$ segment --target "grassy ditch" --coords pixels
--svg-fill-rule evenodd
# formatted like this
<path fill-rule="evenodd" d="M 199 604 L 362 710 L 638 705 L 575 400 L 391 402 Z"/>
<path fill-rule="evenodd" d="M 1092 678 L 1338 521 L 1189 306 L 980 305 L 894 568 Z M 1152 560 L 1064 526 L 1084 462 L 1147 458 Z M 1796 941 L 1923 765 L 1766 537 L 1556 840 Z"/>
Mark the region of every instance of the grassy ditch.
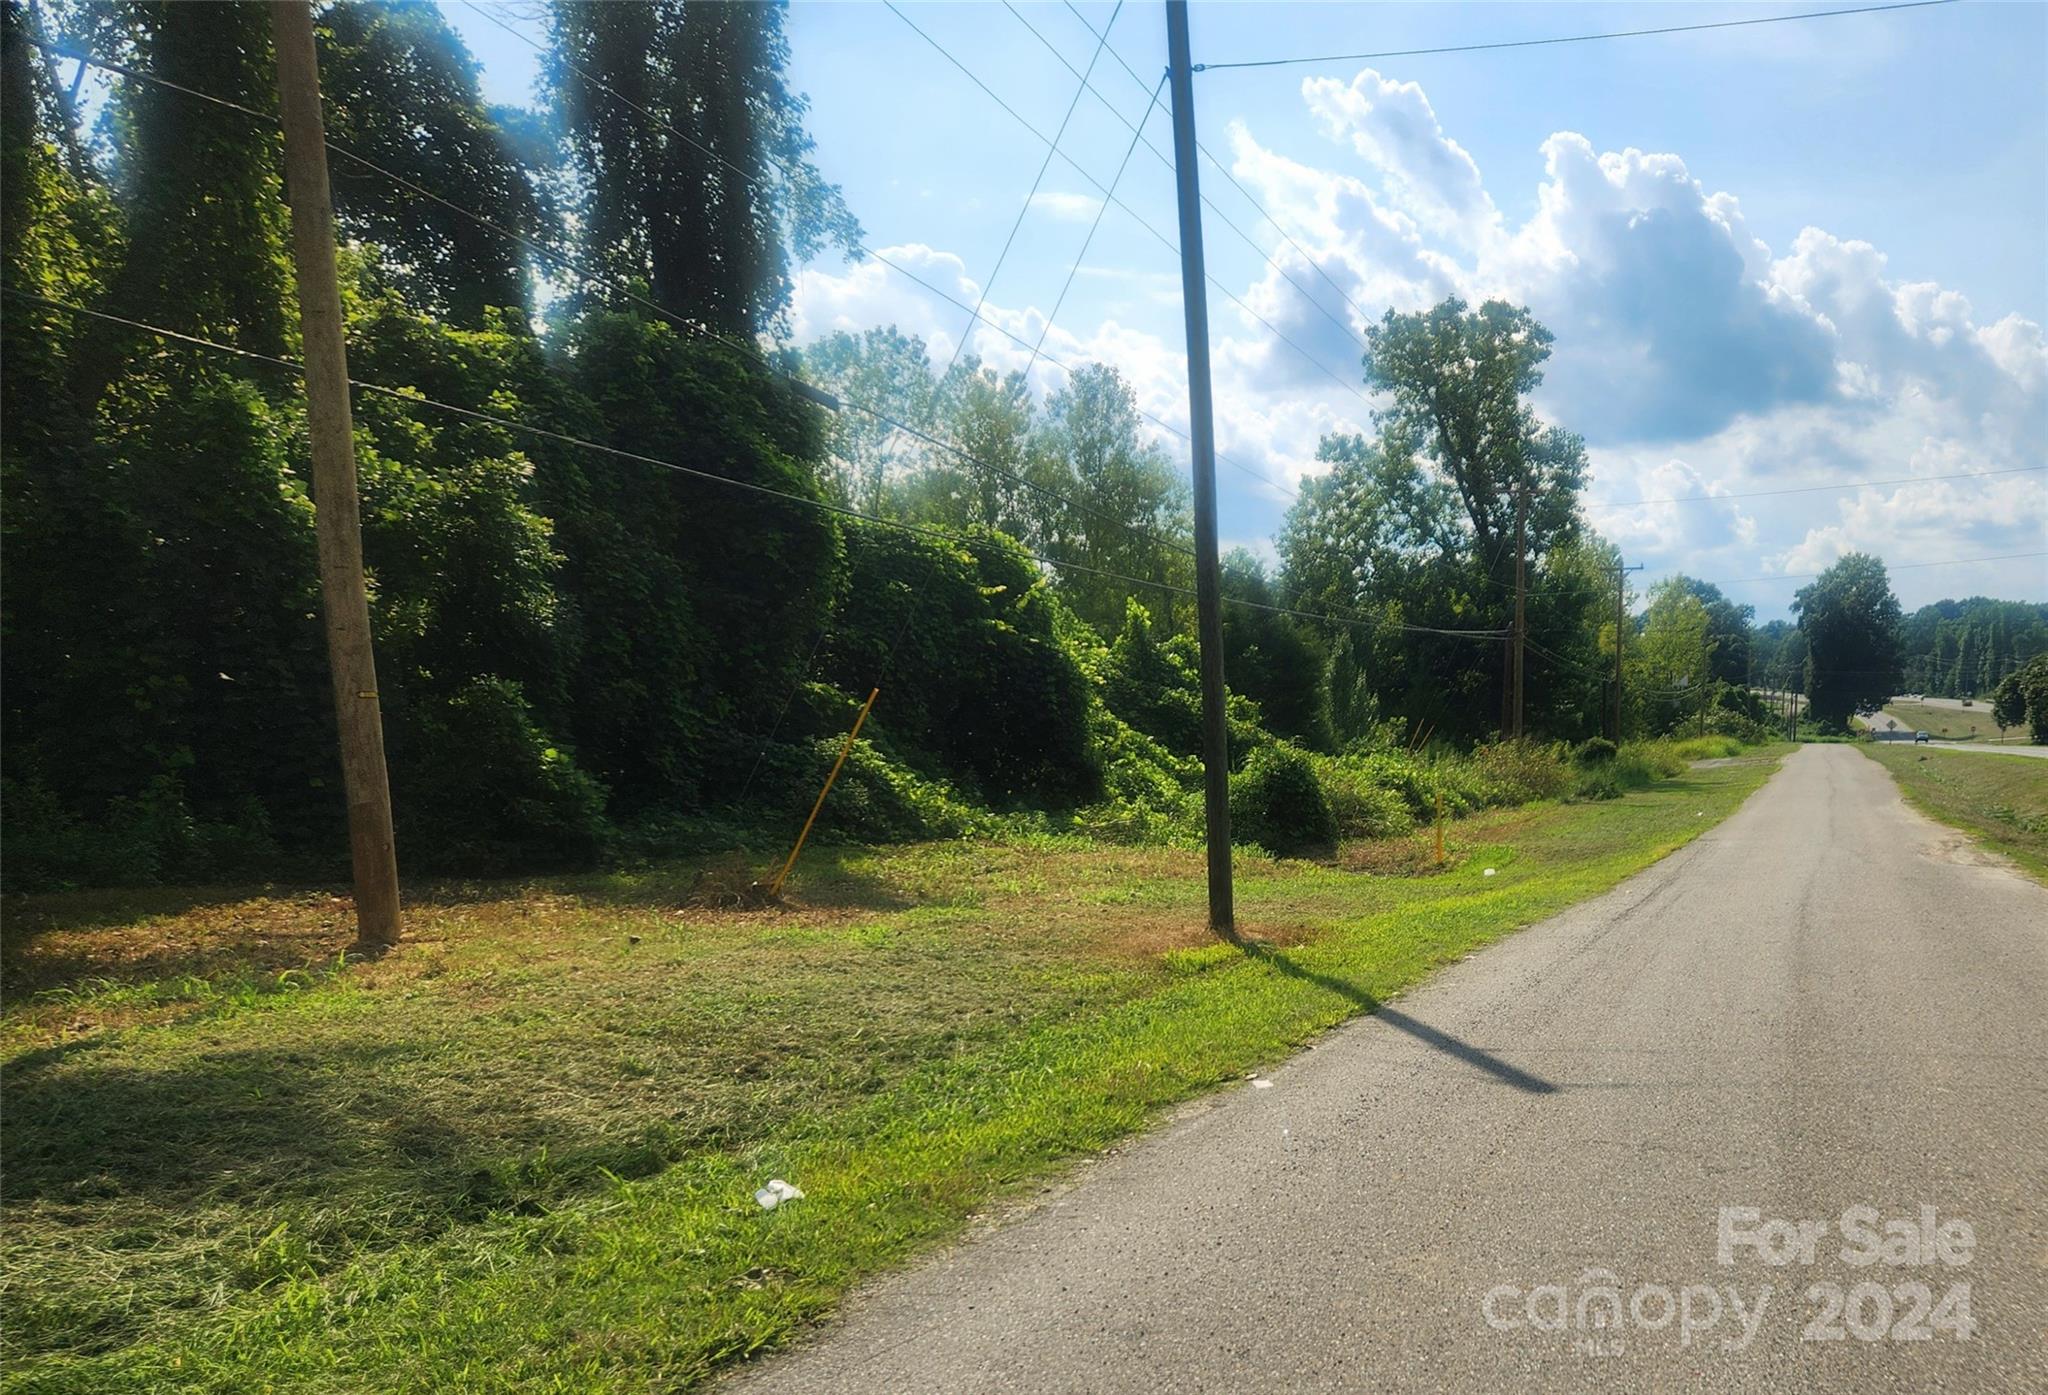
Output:
<path fill-rule="evenodd" d="M 2048 761 L 2027 756 L 1932 750 L 1879 743 L 1859 747 L 1891 772 L 1908 801 L 1929 816 L 1964 831 L 2013 860 L 2039 881 L 2048 882 Z"/>
<path fill-rule="evenodd" d="M 737 869 L 691 864 L 649 873 L 423 888 L 413 897 L 408 942 L 380 962 L 343 963 L 348 908 L 327 894 L 149 892 L 48 897 L 12 904 L 6 934 L 3 1359 L 9 1390 L 643 1390 L 687 1385 L 789 1337 L 864 1277 L 957 1230 L 977 1210 L 1144 1125 L 1160 1108 L 1274 1059 L 1460 955 L 1610 886 L 1713 826 L 1761 783 L 1775 762 L 1754 760 L 1686 772 L 1610 799 L 1480 813 L 1450 827 L 1448 867 L 1435 868 L 1426 832 L 1342 847 L 1325 862 L 1240 859 L 1241 918 L 1272 947 L 1252 955 L 1207 939 L 1199 853 L 1053 840 L 824 850 L 799 873 L 794 910 L 722 911 L 715 904 Z M 764 1213 L 750 1194 L 771 1176 L 795 1182 L 805 1199 Z"/>

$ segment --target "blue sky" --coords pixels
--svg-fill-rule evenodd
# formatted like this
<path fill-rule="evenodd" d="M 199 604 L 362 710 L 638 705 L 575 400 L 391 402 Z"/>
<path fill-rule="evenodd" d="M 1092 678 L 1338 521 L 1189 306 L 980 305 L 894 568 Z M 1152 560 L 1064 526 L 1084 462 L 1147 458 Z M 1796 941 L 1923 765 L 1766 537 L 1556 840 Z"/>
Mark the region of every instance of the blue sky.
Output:
<path fill-rule="evenodd" d="M 1323 430 L 1370 429 L 1357 369 L 1360 315 L 1421 307 L 1450 292 L 1528 302 L 1559 336 L 1539 409 L 1589 440 L 1593 521 L 1654 575 L 1678 568 L 1720 582 L 1767 618 L 1781 614 L 1797 582 L 1744 580 L 1816 571 L 1850 547 L 1880 552 L 1906 605 L 1975 592 L 2048 600 L 2048 560 L 1920 568 L 1945 559 L 2048 550 L 2048 474 L 1925 480 L 2048 462 L 2048 8 L 2038 4 L 1970 4 L 1581 45 L 1203 72 L 1196 83 L 1200 135 L 1260 207 L 1205 163 L 1202 187 L 1256 249 L 1210 214 L 1205 231 L 1214 278 L 1302 348 L 1312 364 L 1212 288 L 1220 448 L 1241 467 L 1219 470 L 1223 540 L 1265 548 Z M 788 18 L 795 86 L 810 95 L 818 158 L 880 248 L 972 304 L 986 286 L 991 320 L 1035 341 L 1096 215 L 1096 191 L 1072 165 L 1055 158 L 999 276 L 988 281 L 1046 147 L 881 4 L 798 4 Z M 1191 25 L 1197 63 L 1482 43 L 1794 12 L 1792 5 L 1195 5 Z M 1123 209 L 1110 207 L 1045 343 L 1057 360 L 1115 362 L 1161 420 L 1186 422 L 1176 259 Z M 1057 130 L 1079 84 L 1001 4 L 926 4 L 905 13 L 1043 132 Z M 1134 121 L 1164 63 L 1164 13 L 1153 0 L 1125 4 L 1019 5 L 1023 18 L 1080 70 L 1115 17 L 1090 83 Z M 832 259 L 807 268 L 798 289 L 796 338 L 893 321 L 950 355 L 967 317 L 877 264 Z M 529 101 L 537 55 L 457 2 L 443 7 L 480 60 L 493 101 Z M 1082 94 L 1060 148 L 1106 185 L 1131 139 L 1093 94 Z M 1177 235 L 1170 173 L 1141 147 L 1116 187 L 1120 199 L 1168 239 Z M 1757 492 L 1856 479 L 1922 479 L 1870 489 L 1631 508 L 1618 501 Z M 986 328 L 969 345 L 993 364 L 1022 367 L 1026 351 Z M 500 20 L 538 35 L 537 6 L 493 6 Z M 1164 98 L 1144 133 L 1170 153 Z M 1064 375 L 1041 364 L 1033 383 L 1049 391 Z"/>

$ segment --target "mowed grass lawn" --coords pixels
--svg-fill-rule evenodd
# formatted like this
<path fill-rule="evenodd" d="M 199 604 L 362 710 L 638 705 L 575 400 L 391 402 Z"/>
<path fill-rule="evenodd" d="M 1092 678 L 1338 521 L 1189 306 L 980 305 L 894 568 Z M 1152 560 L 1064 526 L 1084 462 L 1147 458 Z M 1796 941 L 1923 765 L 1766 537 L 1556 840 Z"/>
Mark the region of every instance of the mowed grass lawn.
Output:
<path fill-rule="evenodd" d="M 1990 701 L 1987 697 L 1968 709 L 1903 702 L 1889 703 L 1878 716 L 1871 720 L 1881 729 L 1886 716 L 1895 718 L 1903 730 L 1928 732 L 1933 737 L 1946 740 L 2000 740 L 2000 732 L 1992 716 Z M 2007 729 L 2006 738 L 2014 743 L 2027 741 L 2027 729 L 2023 726 Z"/>
<path fill-rule="evenodd" d="M 4 1362 L 11 1391 L 635 1391 L 684 1387 L 789 1337 L 863 1277 L 958 1229 L 976 1212 L 1142 1126 L 1162 1106 L 1239 1077 L 1462 954 L 1613 884 L 1713 826 L 1776 768 L 1766 757 L 1698 771 L 1615 801 L 1486 814 L 1451 828 L 1449 870 L 1431 874 L 1425 840 L 1348 847 L 1333 864 L 1239 858 L 1241 921 L 1271 946 L 1247 952 L 1206 937 L 1199 853 L 1051 843 L 814 850 L 794 885 L 795 910 L 731 911 L 688 907 L 699 869 L 416 889 L 405 944 L 380 961 L 343 963 L 348 907 L 328 893 L 120 893 L 10 902 L 5 926 Z M 807 1194 L 769 1213 L 751 1195 L 774 1176 Z"/>
<path fill-rule="evenodd" d="M 2010 858 L 2038 879 L 2048 883 L 2048 760 L 2028 756 L 1934 750 L 1870 742 L 1860 748 L 1890 770 L 1908 800 L 1930 816 L 1972 834 Z"/>

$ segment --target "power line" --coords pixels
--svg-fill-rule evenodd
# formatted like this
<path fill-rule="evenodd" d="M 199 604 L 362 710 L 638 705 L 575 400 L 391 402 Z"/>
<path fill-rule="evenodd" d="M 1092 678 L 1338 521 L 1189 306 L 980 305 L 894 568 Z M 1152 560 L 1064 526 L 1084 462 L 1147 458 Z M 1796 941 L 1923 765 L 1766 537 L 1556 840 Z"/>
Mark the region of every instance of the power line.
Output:
<path fill-rule="evenodd" d="M 1940 6 L 1956 0 L 1907 0 L 1901 3 L 1723 21 L 1568 36 L 1387 51 L 1335 54 L 1202 64 L 1194 64 L 1194 72 L 1262 68 L 1526 48 L 1727 29 Z"/>
<path fill-rule="evenodd" d="M 1022 338 L 974 311 L 972 307 L 866 245 L 856 242 L 852 247 L 973 316 L 981 323 L 1026 349 L 1032 348 Z M 753 176 L 655 114 L 622 95 L 601 80 L 570 64 L 571 68 L 597 88 L 647 117 L 702 153 L 724 164 L 751 182 L 756 182 Z M 1048 138 L 956 59 L 947 57 L 1042 143 L 1052 144 Z M 1294 490 L 1218 451 L 1218 458 L 1290 499 L 1299 497 Z M 489 22 L 541 53 L 546 51 L 543 45 L 467 0 L 463 2 Z M 1120 199 L 1111 200 L 1178 256 L 1178 248 Z M 1141 407 L 1138 414 L 1165 431 L 1187 442 L 1188 434 Z M 1059 156 L 1099 190 L 1108 191 L 1069 155 L 1061 151 Z M 1050 354 L 1042 354 L 1045 360 L 1072 377 L 1076 370 Z M 902 18 L 914 31 L 923 34 L 906 16 Z M 944 49 L 924 35 L 934 48 Z"/>
<path fill-rule="evenodd" d="M 1047 137 L 995 92 L 961 60 L 908 17 L 892 0 L 885 0 L 886 7 L 971 80 L 1007 113 L 1042 143 L 1047 144 L 1108 200 L 1137 221 L 1175 256 L 1179 257 L 1179 248 L 1065 152 L 1057 150 L 1056 142 Z M 1245 314 L 1342 388 L 1355 396 L 1370 409 L 1371 403 L 1358 388 L 1347 381 L 1251 307 L 1226 285 L 1213 275 L 1205 273 L 1204 279 Z"/>
<path fill-rule="evenodd" d="M 1309 305 L 1363 349 L 1367 346 L 1354 327 L 1335 315 L 1294 278 L 1218 205 L 1205 193 L 1200 196 L 1204 205 L 1307 301 Z M 1071 72 L 1076 72 L 1072 64 L 1048 38 L 1009 0 L 1004 0 L 1005 7 L 1053 57 Z M 1108 112 L 1133 133 L 1134 139 L 1140 137 L 1142 122 L 1135 127 L 1123 113 L 1091 83 L 1087 89 Z M 1141 91 L 1147 90 L 1144 80 L 1114 47 L 1109 46 L 1107 52 L 1130 77 Z M 1142 143 L 1155 160 L 1171 174 L 1173 168 L 1171 159 L 1147 138 Z M 1236 179 L 1197 140 L 1197 148 L 1236 186 Z M 1091 36 L 1102 37 L 1086 19 L 1069 3 L 1066 8 L 1076 17 Z M 1286 233 L 1241 186 L 1237 185 L 1258 211 L 1286 237 Z M 1341 287 L 1337 287 L 1339 294 L 1350 300 Z M 1367 318 L 1361 308 L 1361 318 Z M 1299 252 L 1299 244 L 1294 244 Z"/>
<path fill-rule="evenodd" d="M 768 360 L 758 348 L 680 315 L 642 294 L 587 272 L 569 252 L 502 225 L 330 140 L 324 142 L 331 152 L 522 246 L 582 283 L 614 293 L 663 317 L 678 328 L 729 347 L 786 379 L 809 397 L 828 396 L 830 406 L 851 408 L 917 438 L 977 468 L 994 473 L 1018 485 L 1067 504 L 1079 513 L 1109 521 L 1160 546 L 1192 555 L 1191 551 L 1145 528 L 1100 511 L 1063 492 L 974 456 L 952 443 L 905 424 L 874 407 L 836 393 L 825 393 Z M 79 53 L 30 37 L 28 41 L 59 55 L 96 66 L 128 78 L 157 85 L 273 125 L 276 115 L 125 65 Z M 1049 361 L 1071 373 L 1067 366 L 1048 356 Z"/>
<path fill-rule="evenodd" d="M 2047 465 L 1936 475 L 1926 475 L 1852 481 L 1770 490 L 1610 502 L 1588 502 L 1588 508 L 1612 509 L 1770 497 L 1873 487 L 1984 478 L 2048 471 Z"/>
<path fill-rule="evenodd" d="M 1120 15 L 1124 0 L 1118 0 L 1090 59 L 1088 70 L 1080 75 L 1080 84 L 1076 89 L 1007 236 L 991 273 L 983 282 L 968 324 L 956 344 L 946 369 L 939 374 L 939 383 L 943 385 L 968 342 L 990 292 L 1005 263 L 1024 220 L 1041 187 L 1084 92 L 1088 89 L 1088 78 L 1108 41 L 1108 35 Z M 1109 186 L 1113 193 L 1115 181 Z"/>
<path fill-rule="evenodd" d="M 1226 164 L 1220 160 L 1198 138 L 1196 149 L 1252 206 L 1308 264 L 1359 316 L 1361 321 L 1370 323 L 1373 318 L 1242 184 Z M 1231 230 L 1263 256 L 1271 266 L 1327 318 L 1364 347 L 1356 329 L 1329 312 L 1313 295 L 1303 288 L 1217 205 L 1204 193 L 1203 204 L 1217 214 Z M 1142 90 L 1144 80 L 1112 45 L 1109 53 Z M 1065 7 L 1091 35 L 1097 31 L 1071 0 L 1064 0 Z M 1170 170 L 1171 161 L 1147 142 L 1148 147 Z M 1115 108 L 1097 91 L 1098 100 L 1114 112 Z M 1043 37 L 1025 21 L 1027 27 L 1045 44 Z"/>
<path fill-rule="evenodd" d="M 702 480 L 730 486 L 837 516 L 960 545 L 976 542 L 972 536 L 929 525 L 871 515 L 849 507 L 677 463 L 512 418 L 431 398 L 413 389 L 401 389 L 351 377 L 351 387 L 410 405 L 429 407 L 458 416 Z M 295 372 L 304 371 L 299 361 L 247 349 L 135 319 L 0 285 L 0 294 L 116 324 L 168 340 Z M 1411 625 L 1365 617 L 1314 612 L 1226 596 L 1226 603 L 1318 622 L 1473 638 L 1498 638 L 1504 631 L 1453 630 Z M 1069 562 L 1018 545 L 1020 551 L 1044 565 L 1193 597 L 1192 588 Z"/>
<path fill-rule="evenodd" d="M 2048 552 L 2033 552 L 1980 557 L 1943 559 L 1938 561 L 1900 564 L 1886 564 L 1887 572 L 1902 570 L 2032 559 L 2048 557 Z M 1732 579 L 1717 583 L 1721 585 L 1746 584 L 1817 578 L 1826 573 L 1813 573 L 1793 574 L 1788 573 L 1763 576 Z"/>
<path fill-rule="evenodd" d="M 1049 334 L 1077 274 L 1084 261 L 1109 206 L 1105 200 L 1098 205 L 1088 232 L 1067 273 L 1059 293 L 1034 345 L 1031 358 L 1023 372 L 1027 380 L 1031 369 L 1039 357 L 1045 339 Z M 1120 183 L 1142 134 L 1143 127 L 1157 107 L 1159 95 L 1165 88 L 1168 79 L 1163 74 L 1153 89 L 1145 111 L 1133 132 L 1132 143 L 1127 147 L 1110 185 L 1112 190 Z"/>

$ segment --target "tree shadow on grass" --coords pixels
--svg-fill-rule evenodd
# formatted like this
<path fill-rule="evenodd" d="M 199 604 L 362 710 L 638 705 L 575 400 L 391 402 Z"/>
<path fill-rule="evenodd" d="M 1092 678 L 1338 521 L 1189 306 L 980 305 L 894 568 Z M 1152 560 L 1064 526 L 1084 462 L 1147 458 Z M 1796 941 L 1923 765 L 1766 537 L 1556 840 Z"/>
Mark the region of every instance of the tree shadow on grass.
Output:
<path fill-rule="evenodd" d="M 505 1210 L 527 1211 L 605 1174 L 636 1178 L 661 1170 L 693 1144 L 681 1131 L 660 1129 L 579 1138 L 536 1114 L 508 1113 L 501 1099 L 486 1111 L 436 1105 L 392 1068 L 417 1050 L 411 1046 L 216 1051 L 163 1068 L 81 1060 L 83 1041 L 29 1054 L 0 1071 L 9 1120 L 0 1141 L 0 1196 L 10 1207 L 35 1200 L 78 1205 L 124 1197 L 166 1208 L 287 1202 L 295 1198 L 322 1205 L 373 1202 L 379 1211 L 454 1222 Z"/>
<path fill-rule="evenodd" d="M 1344 979 L 1307 968 L 1274 949 L 1249 943 L 1242 946 L 1247 956 L 1265 964 L 1285 976 L 1315 985 L 1344 997 L 1388 1025 L 1516 1090 L 1537 1095 L 1555 1093 L 1560 1086 L 1519 1068 L 1493 1054 L 1392 1007 L 1368 991 Z"/>

